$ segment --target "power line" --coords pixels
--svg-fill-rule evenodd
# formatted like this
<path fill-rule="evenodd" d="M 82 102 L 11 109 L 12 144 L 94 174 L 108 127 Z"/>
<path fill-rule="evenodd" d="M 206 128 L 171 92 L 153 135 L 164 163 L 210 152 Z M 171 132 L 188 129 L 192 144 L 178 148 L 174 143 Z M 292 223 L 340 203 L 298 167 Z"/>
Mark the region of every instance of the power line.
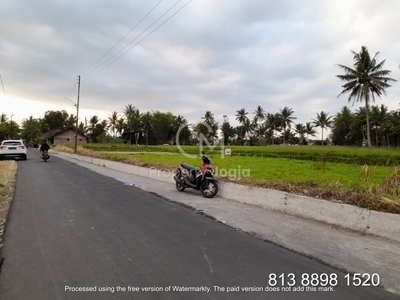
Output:
<path fill-rule="evenodd" d="M 5 99 L 5 101 L 8 109 L 8 101 L 5 90 L 1 75 L 0 73 L 0 79 L 4 95 Z"/>
<path fill-rule="evenodd" d="M 146 31 L 162 18 L 165 14 L 169 12 L 172 8 L 178 4 L 181 0 L 177 2 L 148 27 L 144 30 L 133 40 L 111 57 L 102 64 L 89 73 L 85 79 L 85 80 L 93 76 L 101 71 L 113 63 L 117 60 L 135 47 L 139 44 L 163 25 L 173 17 L 191 2 L 192 0 L 189 1 L 168 18 L 153 30 L 142 39 L 126 51 L 110 62 L 111 63 L 105 64 L 109 61 L 129 45 L 132 43 Z M 103 65 L 106 64 L 104 67 L 99 70 L 98 69 Z M 97 72 L 94 71 L 98 70 Z"/>
<path fill-rule="evenodd" d="M 101 68 L 103 65 L 104 65 L 122 51 L 126 48 L 131 44 L 139 37 L 156 23 L 164 16 L 182 0 L 179 0 L 173 5 L 158 18 L 149 26 L 138 35 L 131 41 L 121 49 L 108 59 L 96 68 L 87 74 L 87 77 L 84 79 L 91 77 L 99 72 L 105 68 Z M 94 72 L 99 69 L 100 67 L 101 69 L 97 72 Z M 114 60 L 110 63 L 112 63 L 116 60 Z M 104 67 L 106 67 L 110 64 L 108 64 Z M 117 60 L 119 58 L 118 56 Z"/>
<path fill-rule="evenodd" d="M 65 98 L 68 97 L 69 94 L 76 83 L 76 79 L 74 79 L 74 80 L 71 84 L 67 90 L 59 100 L 58 99 L 57 105 L 61 104 L 64 100 L 65 102 Z"/>
<path fill-rule="evenodd" d="M 160 0 L 142 19 L 133 27 L 115 44 L 105 53 L 98 59 L 86 69 L 82 72 L 81 73 L 82 75 L 99 61 L 105 56 L 120 43 L 123 39 L 139 25 L 160 3 L 164 0 Z"/>

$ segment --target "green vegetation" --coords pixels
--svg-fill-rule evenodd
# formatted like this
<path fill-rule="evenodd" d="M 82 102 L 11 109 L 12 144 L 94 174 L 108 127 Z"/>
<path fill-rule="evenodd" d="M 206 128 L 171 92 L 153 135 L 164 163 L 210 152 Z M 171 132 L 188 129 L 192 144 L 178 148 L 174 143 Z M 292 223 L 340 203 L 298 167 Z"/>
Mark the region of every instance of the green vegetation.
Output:
<path fill-rule="evenodd" d="M 400 151 L 397 149 L 390 149 L 380 148 L 374 149 L 343 147 L 332 147 L 306 146 L 302 147 L 296 146 L 275 146 L 263 147 L 241 146 L 232 146 L 233 156 L 257 157 L 264 158 L 283 158 L 292 160 L 321 161 L 333 163 L 353 164 L 361 166 L 366 164 L 372 166 L 392 166 L 400 163 Z M 138 146 L 123 144 L 84 144 L 82 148 L 97 151 L 111 151 L 134 152 L 161 152 L 180 153 L 179 147 L 173 146 Z M 187 154 L 199 154 L 199 146 L 183 146 L 181 147 Z M 215 157 L 220 156 L 221 147 L 217 146 L 212 151 L 206 150 L 207 153 Z"/>

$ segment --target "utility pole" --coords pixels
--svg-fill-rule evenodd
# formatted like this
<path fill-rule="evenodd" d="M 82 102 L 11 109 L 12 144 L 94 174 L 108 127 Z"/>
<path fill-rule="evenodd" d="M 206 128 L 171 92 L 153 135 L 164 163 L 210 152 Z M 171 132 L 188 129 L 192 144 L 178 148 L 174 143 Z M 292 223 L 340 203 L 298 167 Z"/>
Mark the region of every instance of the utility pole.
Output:
<path fill-rule="evenodd" d="M 77 149 L 78 133 L 78 124 L 79 117 L 78 119 L 79 113 L 79 105 L 80 87 L 80 75 L 78 75 L 78 88 L 77 103 L 76 107 L 77 107 L 76 126 L 75 141 L 74 153 L 76 154 L 77 153 Z"/>

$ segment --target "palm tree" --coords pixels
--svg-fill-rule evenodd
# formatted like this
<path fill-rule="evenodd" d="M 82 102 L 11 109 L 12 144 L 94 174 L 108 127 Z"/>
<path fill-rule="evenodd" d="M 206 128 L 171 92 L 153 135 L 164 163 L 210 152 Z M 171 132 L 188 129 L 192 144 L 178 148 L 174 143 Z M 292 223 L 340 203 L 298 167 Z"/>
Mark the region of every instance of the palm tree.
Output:
<path fill-rule="evenodd" d="M 265 112 L 264 108 L 262 108 L 259 104 L 256 109 L 254 113 L 254 117 L 253 121 L 255 129 L 258 131 L 258 136 L 260 139 L 260 128 L 261 122 L 265 120 Z"/>
<path fill-rule="evenodd" d="M 95 129 L 98 123 L 99 123 L 99 119 L 97 115 L 93 115 L 89 120 L 89 124 L 90 124 L 86 129 L 86 131 L 90 134 L 92 142 L 93 140 L 94 142 L 94 137 Z"/>
<path fill-rule="evenodd" d="M 174 134 L 175 142 L 177 144 L 185 144 L 185 141 L 189 141 L 190 136 L 191 134 L 187 120 L 183 117 L 183 116 L 179 115 L 177 116 L 173 116 L 174 120 L 173 124 L 172 125 L 172 130 Z"/>
<path fill-rule="evenodd" d="M 385 89 L 391 86 L 387 82 L 395 82 L 396 80 L 385 76 L 387 76 L 392 72 L 388 70 L 383 70 L 384 60 L 378 63 L 377 61 L 378 51 L 372 59 L 365 45 L 364 47 L 363 45 L 359 54 L 354 51 L 350 51 L 353 53 L 354 69 L 343 65 L 337 65 L 346 73 L 343 75 L 336 75 L 340 80 L 346 82 L 342 87 L 343 91 L 337 97 L 345 93 L 350 93 L 347 101 L 360 102 L 364 101 L 365 105 L 367 132 L 367 144 L 370 149 L 371 147 L 369 111 L 369 106 L 370 100 L 375 101 L 375 94 L 381 98 L 382 94 L 386 95 Z"/>
<path fill-rule="evenodd" d="M 306 122 L 306 127 L 305 125 L 306 131 L 307 132 L 305 132 L 307 136 L 307 144 L 309 144 L 309 135 L 310 135 L 315 137 L 317 132 L 314 128 L 314 127 L 313 123 L 310 122 Z"/>
<path fill-rule="evenodd" d="M 356 135 L 353 124 L 355 119 L 354 115 L 347 106 L 344 106 L 339 113 L 337 113 L 333 120 L 332 129 L 332 140 L 333 144 L 338 145 L 350 145 L 354 144 L 354 138 Z"/>
<path fill-rule="evenodd" d="M 269 135 L 271 140 L 271 144 L 275 143 L 274 142 L 274 139 L 273 141 L 275 131 L 280 130 L 280 118 L 278 114 L 277 113 L 275 114 L 267 113 L 266 117 L 266 121 L 264 124 L 266 131 Z"/>
<path fill-rule="evenodd" d="M 237 111 L 236 116 L 235 114 L 236 118 L 235 118 L 242 126 L 240 128 L 240 138 L 244 138 L 245 132 L 243 135 L 243 127 L 248 119 L 247 114 L 249 113 L 247 112 L 246 112 L 245 108 L 241 108 L 241 109 Z"/>
<path fill-rule="evenodd" d="M 122 135 L 123 131 L 126 126 L 125 121 L 125 119 L 121 117 L 121 118 L 118 119 L 116 123 L 116 133 L 120 135 Z"/>
<path fill-rule="evenodd" d="M 278 114 L 280 118 L 280 122 L 284 132 L 285 133 L 288 126 L 289 130 L 291 128 L 291 124 L 295 122 L 292 121 L 296 119 L 297 118 L 291 116 L 294 112 L 292 109 L 285 106 L 283 109 L 281 109 L 279 114 Z M 286 133 L 285 135 L 284 133 L 283 138 L 283 144 L 285 144 L 286 143 L 285 138 Z"/>
<path fill-rule="evenodd" d="M 201 118 L 204 120 L 205 124 L 206 122 L 209 126 L 210 125 L 214 123 L 214 116 L 211 111 L 206 111 L 205 116 Z"/>
<path fill-rule="evenodd" d="M 146 133 L 146 145 L 148 145 L 148 139 L 149 131 L 152 127 L 152 115 L 148 110 L 146 113 L 142 113 L 140 119 L 141 117 L 141 122 L 144 130 Z"/>
<path fill-rule="evenodd" d="M 378 146 L 379 144 L 379 133 L 382 133 L 381 130 L 382 125 L 385 121 L 389 119 L 390 115 L 388 108 L 382 104 L 380 107 L 376 106 L 371 106 L 370 125 L 373 125 L 375 132 L 375 145 Z"/>
<path fill-rule="evenodd" d="M 116 130 L 118 118 L 119 113 L 115 111 L 112 111 L 110 115 L 108 117 L 108 123 L 111 129 L 113 134 L 113 138 L 117 137 L 116 136 L 115 132 Z"/>
<path fill-rule="evenodd" d="M 324 128 L 331 128 L 332 124 L 333 121 L 331 120 L 332 116 L 328 116 L 329 114 L 322 111 L 320 112 L 322 113 L 317 113 L 317 117 L 313 122 L 317 127 L 321 127 L 322 133 L 322 146 L 324 145 L 323 142 L 323 132 Z"/>
<path fill-rule="evenodd" d="M 236 118 L 235 118 L 240 124 L 244 125 L 244 124 L 248 118 L 247 116 L 248 112 L 246 112 L 245 108 L 241 108 L 241 109 L 237 111 L 236 116 L 235 114 Z"/>
<path fill-rule="evenodd" d="M 305 135 L 307 131 L 305 126 L 303 125 L 305 124 L 299 123 L 297 124 L 296 125 L 294 130 L 299 136 L 299 144 L 302 145 L 303 145 L 304 135 Z"/>
<path fill-rule="evenodd" d="M 126 128 L 129 132 L 129 140 L 132 145 L 132 133 L 134 134 L 135 138 L 135 144 L 138 144 L 138 140 L 140 133 L 141 129 L 141 125 L 140 114 L 139 110 L 136 108 L 131 104 L 125 106 L 124 114 L 126 118 Z"/>
<path fill-rule="evenodd" d="M 76 126 L 76 116 L 75 116 L 72 114 L 70 114 L 68 118 L 67 118 L 65 122 L 65 126 L 68 128 L 75 128 Z"/>

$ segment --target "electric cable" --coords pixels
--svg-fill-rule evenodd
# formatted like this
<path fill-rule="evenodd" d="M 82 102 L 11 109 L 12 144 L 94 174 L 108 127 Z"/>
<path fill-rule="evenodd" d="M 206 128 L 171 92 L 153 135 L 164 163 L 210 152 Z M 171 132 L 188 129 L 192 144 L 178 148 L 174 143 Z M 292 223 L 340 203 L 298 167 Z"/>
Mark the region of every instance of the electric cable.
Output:
<path fill-rule="evenodd" d="M 185 4 L 173 14 L 148 34 L 142 39 L 126 51 L 113 60 L 102 68 L 102 66 L 112 59 L 114 57 L 123 50 L 129 45 L 133 43 L 133 42 L 150 28 L 156 23 L 175 6 L 182 0 L 180 0 L 177 2 L 169 9 L 163 14 L 160 17 L 144 30 L 133 40 L 115 54 L 107 60 L 102 64 L 90 72 L 88 74 L 83 80 L 85 80 L 93 76 L 101 71 L 113 63 L 117 60 L 135 47 L 139 44 L 158 29 L 159 28 L 167 22 L 185 7 L 189 4 L 192 0 L 189 1 Z M 98 70 L 100 68 L 101 68 L 102 69 Z"/>
<path fill-rule="evenodd" d="M 4 95 L 5 99 L 6 107 L 7 105 L 7 111 L 9 107 L 8 105 L 8 101 L 5 90 L 3 82 L 1 75 L 0 73 L 0 79 Z"/>
<path fill-rule="evenodd" d="M 98 62 L 105 56 L 120 43 L 123 39 L 137 27 L 159 4 L 164 0 L 160 0 L 142 19 L 135 25 L 115 44 L 98 59 L 92 64 L 82 72 L 80 73 L 82 77 L 87 70 L 88 70 Z"/>

